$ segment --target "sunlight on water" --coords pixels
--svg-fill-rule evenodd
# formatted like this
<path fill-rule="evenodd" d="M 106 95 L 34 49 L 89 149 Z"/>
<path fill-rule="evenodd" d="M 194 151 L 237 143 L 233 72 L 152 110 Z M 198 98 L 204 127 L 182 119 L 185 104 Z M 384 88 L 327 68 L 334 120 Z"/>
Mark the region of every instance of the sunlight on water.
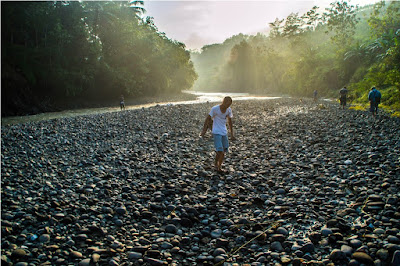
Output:
<path fill-rule="evenodd" d="M 228 95 L 232 97 L 233 101 L 242 100 L 260 100 L 282 98 L 280 97 L 272 97 L 251 95 L 247 93 L 213 93 L 193 91 L 183 91 L 186 93 L 193 94 L 197 96 L 196 100 L 187 101 L 169 102 L 153 103 L 137 105 L 127 105 L 125 109 L 128 110 L 132 110 L 151 107 L 159 105 L 162 106 L 168 105 L 189 104 L 194 104 L 210 102 L 221 102 L 224 97 Z M 69 110 L 58 112 L 41 113 L 36 115 L 22 116 L 6 117 L 1 119 L 1 126 L 8 125 L 46 120 L 85 115 L 99 114 L 109 112 L 115 112 L 120 111 L 119 105 L 118 107 L 92 108 Z"/>
<path fill-rule="evenodd" d="M 229 92 L 223 93 L 222 92 L 212 93 L 192 91 L 184 91 L 187 93 L 193 94 L 197 96 L 198 97 L 196 101 L 191 101 L 195 103 L 214 102 L 220 102 L 226 96 L 230 96 L 234 101 L 237 100 L 260 100 L 271 99 L 282 98 L 280 97 L 271 97 L 263 96 L 251 95 L 248 93 L 233 93 Z"/>
<path fill-rule="evenodd" d="M 183 91 L 186 93 L 192 94 L 197 96 L 197 100 L 166 103 L 159 103 L 159 105 L 172 104 L 172 105 L 181 104 L 193 104 L 211 102 L 222 102 L 222 101 L 225 96 L 229 96 L 234 100 L 232 101 L 245 100 L 260 100 L 273 99 L 282 98 L 280 97 L 273 97 L 263 96 L 251 95 L 248 93 L 241 93 L 221 92 L 217 92 L 213 93 L 209 92 L 187 91 Z"/>

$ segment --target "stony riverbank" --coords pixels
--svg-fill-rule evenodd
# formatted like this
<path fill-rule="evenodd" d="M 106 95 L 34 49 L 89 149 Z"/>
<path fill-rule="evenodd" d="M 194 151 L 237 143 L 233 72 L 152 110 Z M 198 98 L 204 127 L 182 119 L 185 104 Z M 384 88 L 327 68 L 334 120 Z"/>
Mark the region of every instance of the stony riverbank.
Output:
<path fill-rule="evenodd" d="M 337 105 L 325 102 L 320 105 L 293 99 L 256 100 L 233 102 L 234 122 L 237 140 L 233 141 L 225 165 L 228 173 L 219 176 L 210 169 L 214 157 L 211 138 L 199 139 L 199 135 L 204 119 L 212 104 L 165 106 L 53 120 L 2 127 L 1 164 L 1 228 L 2 263 L 17 265 L 209 265 L 217 264 L 236 265 L 400 265 L 400 120 L 383 115 L 374 118 L 365 112 L 350 110 L 339 110 Z"/>
<path fill-rule="evenodd" d="M 114 98 L 103 100 L 96 100 L 83 98 L 67 98 L 59 101 L 55 101 L 48 99 L 39 99 L 35 96 L 29 95 L 10 97 L 9 95 L 3 100 L 2 104 L 1 117 L 3 118 L 19 116 L 34 115 L 52 112 L 58 112 L 68 110 L 76 110 L 90 108 L 105 108 L 120 107 L 120 96 L 118 95 Z M 134 105 L 139 105 L 155 103 L 170 102 L 174 102 L 196 100 L 196 96 L 195 95 L 183 92 L 176 92 L 178 93 L 161 94 L 150 96 L 133 97 L 125 96 L 125 105 L 128 107 Z M 27 98 L 31 98 L 28 101 Z"/>

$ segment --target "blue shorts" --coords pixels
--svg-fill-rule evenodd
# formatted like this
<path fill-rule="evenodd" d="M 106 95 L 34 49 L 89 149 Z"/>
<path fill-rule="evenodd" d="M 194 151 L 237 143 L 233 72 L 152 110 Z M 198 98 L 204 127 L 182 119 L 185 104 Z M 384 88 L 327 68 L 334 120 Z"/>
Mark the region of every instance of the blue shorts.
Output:
<path fill-rule="evenodd" d="M 229 147 L 228 136 L 226 135 L 213 134 L 215 150 L 217 151 L 224 152 L 222 151 L 227 152 Z"/>

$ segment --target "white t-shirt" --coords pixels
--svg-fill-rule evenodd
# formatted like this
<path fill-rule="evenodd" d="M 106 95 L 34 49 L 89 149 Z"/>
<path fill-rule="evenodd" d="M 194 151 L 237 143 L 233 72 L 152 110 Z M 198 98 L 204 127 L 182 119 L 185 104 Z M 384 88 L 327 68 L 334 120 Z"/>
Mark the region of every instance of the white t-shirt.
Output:
<path fill-rule="evenodd" d="M 215 134 L 223 135 L 227 135 L 226 118 L 228 117 L 232 118 L 233 116 L 232 111 L 230 107 L 229 106 L 225 112 L 226 113 L 222 113 L 219 105 L 215 105 L 217 106 L 212 107 L 210 112 L 209 114 L 212 118 L 213 120 L 213 124 L 212 133 Z"/>

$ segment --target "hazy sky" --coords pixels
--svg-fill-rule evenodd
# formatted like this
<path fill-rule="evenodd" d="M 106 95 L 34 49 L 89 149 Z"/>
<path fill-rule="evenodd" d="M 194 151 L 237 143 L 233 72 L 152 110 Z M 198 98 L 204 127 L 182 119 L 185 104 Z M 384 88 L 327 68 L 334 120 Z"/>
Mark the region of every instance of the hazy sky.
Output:
<path fill-rule="evenodd" d="M 290 13 L 298 13 L 302 15 L 316 5 L 321 8 L 329 7 L 329 3 L 334 2 L 334 0 L 278 0 L 268 1 L 260 0 L 256 1 L 236 0 L 204 0 L 200 1 L 186 0 L 175 1 L 163 0 L 151 0 L 145 2 L 146 16 L 154 17 L 154 21 L 159 30 L 166 33 L 167 37 L 185 43 L 188 49 L 198 49 L 207 44 L 220 43 L 232 36 L 240 33 L 247 34 L 255 34 L 258 32 L 266 33 L 268 29 L 268 23 L 273 22 L 276 18 L 283 19 L 287 17 Z M 377 2 L 379 0 L 350 0 L 348 3 L 361 6 Z"/>

